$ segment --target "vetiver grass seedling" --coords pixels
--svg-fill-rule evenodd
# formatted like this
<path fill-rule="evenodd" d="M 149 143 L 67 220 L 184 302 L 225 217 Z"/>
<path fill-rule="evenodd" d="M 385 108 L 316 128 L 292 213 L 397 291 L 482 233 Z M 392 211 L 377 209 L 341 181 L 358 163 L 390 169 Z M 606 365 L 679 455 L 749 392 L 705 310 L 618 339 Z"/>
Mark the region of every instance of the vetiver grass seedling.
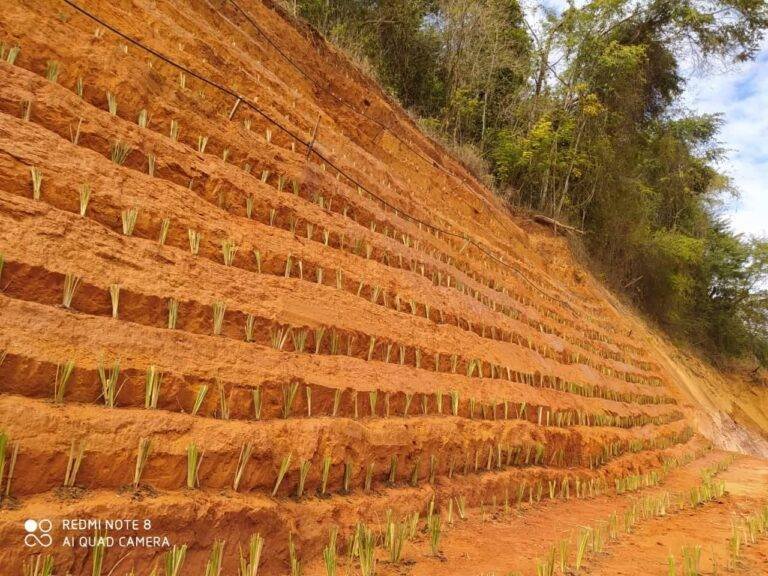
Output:
<path fill-rule="evenodd" d="M 202 154 L 205 152 L 209 138 L 208 136 L 198 136 L 198 152 Z"/>
<path fill-rule="evenodd" d="M 75 484 L 77 475 L 83 459 L 85 449 L 85 445 L 83 441 L 77 442 L 73 439 L 71 443 L 68 460 L 63 483 L 64 487 L 73 487 Z"/>
<path fill-rule="evenodd" d="M 223 324 L 223 322 L 227 307 L 226 303 L 222 301 L 217 301 L 212 304 L 213 322 L 213 335 L 221 335 Z"/>
<path fill-rule="evenodd" d="M 37 555 L 32 559 L 24 560 L 23 565 L 23 576 L 53 576 L 54 572 L 54 561 L 52 556 L 48 555 Z"/>
<path fill-rule="evenodd" d="M 384 545 L 388 553 L 389 561 L 392 564 L 397 564 L 401 561 L 403 547 L 405 542 L 408 529 L 407 525 L 403 522 L 394 522 L 391 517 L 391 511 L 388 510 L 388 518 L 385 530 L 385 541 Z"/>
<path fill-rule="evenodd" d="M 135 225 L 137 220 L 138 212 L 138 208 L 130 208 L 121 212 L 121 217 L 123 234 L 127 236 L 132 236 L 134 231 Z"/>
<path fill-rule="evenodd" d="M 138 115 L 137 122 L 138 126 L 142 128 L 146 128 L 148 124 L 149 117 L 146 109 L 140 110 Z"/>
<path fill-rule="evenodd" d="M 159 393 L 162 380 L 162 374 L 155 365 L 151 365 L 147 370 L 145 388 L 145 408 L 150 409 L 156 409 L 159 397 Z"/>
<path fill-rule="evenodd" d="M 117 102 L 116 95 L 109 91 L 107 91 L 106 94 L 107 101 L 109 114 L 116 117 L 117 111 Z"/>
<path fill-rule="evenodd" d="M 172 298 L 168 300 L 168 321 L 167 325 L 168 329 L 175 329 L 176 327 L 178 316 L 178 310 L 179 302 L 175 299 Z"/>
<path fill-rule="evenodd" d="M 112 162 L 120 166 L 124 165 L 126 160 L 133 150 L 133 148 L 127 143 L 117 139 L 111 146 L 111 158 Z"/>
<path fill-rule="evenodd" d="M 303 494 L 306 480 L 310 468 L 311 462 L 308 460 L 302 460 L 299 467 L 299 481 L 297 486 L 296 498 L 300 500 Z"/>
<path fill-rule="evenodd" d="M 149 152 L 147 154 L 147 173 L 150 177 L 154 177 L 156 164 L 156 154 Z"/>
<path fill-rule="evenodd" d="M 253 340 L 254 331 L 255 323 L 255 319 L 254 315 L 250 313 L 246 315 L 245 330 L 245 342 L 252 342 Z"/>
<path fill-rule="evenodd" d="M 262 268 L 262 256 L 260 251 L 255 249 L 253 251 L 255 261 L 256 261 L 257 272 L 261 274 Z"/>
<path fill-rule="evenodd" d="M 238 576 L 257 576 L 260 562 L 260 558 L 263 550 L 264 540 L 258 533 L 252 535 L 249 540 L 248 547 L 248 553 L 247 558 L 243 553 L 242 548 L 239 548 L 239 572 Z"/>
<path fill-rule="evenodd" d="M 233 263 L 238 248 L 234 241 L 229 239 L 222 240 L 222 249 L 223 259 L 225 266 L 231 266 Z"/>
<path fill-rule="evenodd" d="M 222 420 L 230 420 L 230 415 L 229 398 L 226 394 L 223 385 L 219 384 L 218 391 L 219 389 L 219 415 Z"/>
<path fill-rule="evenodd" d="M 32 183 L 32 191 L 34 200 L 40 200 L 41 196 L 41 188 L 43 176 L 41 170 L 36 167 L 31 167 L 30 171 Z"/>
<path fill-rule="evenodd" d="M 458 515 L 461 520 L 465 520 L 467 518 L 466 513 L 466 497 L 462 495 L 455 498 L 457 510 Z"/>
<path fill-rule="evenodd" d="M 139 442 L 135 467 L 133 481 L 133 486 L 134 490 L 138 489 L 143 472 L 151 452 L 151 441 L 147 438 L 141 438 Z"/>
<path fill-rule="evenodd" d="M 158 244 L 162 246 L 166 242 L 169 230 L 170 224 L 170 218 L 164 218 L 161 223 L 161 224 L 158 236 Z"/>
<path fill-rule="evenodd" d="M 98 373 L 102 390 L 102 395 L 106 407 L 114 408 L 119 391 L 117 387 L 120 369 L 120 359 L 116 357 L 112 369 L 108 374 L 102 358 L 99 359 Z"/>
<path fill-rule="evenodd" d="M 293 534 L 289 532 L 289 558 L 290 570 L 291 576 L 302 576 L 302 567 L 301 563 L 298 558 L 298 556 L 293 538 Z"/>
<path fill-rule="evenodd" d="M 323 496 L 327 494 L 327 487 L 331 465 L 331 458 L 329 454 L 326 454 L 323 459 L 321 470 L 321 480 L 320 495 Z"/>
<path fill-rule="evenodd" d="M 308 330 L 304 329 L 298 330 L 299 329 L 291 331 L 291 336 L 294 347 L 294 351 L 300 352 L 304 353 L 308 336 Z"/>
<path fill-rule="evenodd" d="M 240 453 L 233 483 L 233 490 L 237 491 L 250 458 L 253 448 L 253 442 L 246 442 L 242 447 Z"/>
<path fill-rule="evenodd" d="M 225 542 L 224 540 L 215 540 L 212 546 L 210 555 L 206 565 L 205 576 L 221 576 L 223 553 Z"/>
<path fill-rule="evenodd" d="M 284 456 L 281 462 L 280 466 L 274 487 L 272 492 L 272 496 L 275 497 L 284 478 L 290 465 L 292 457 L 292 453 L 287 454 L 289 455 Z"/>
<path fill-rule="evenodd" d="M 8 435 L 4 432 L 0 432 L 0 502 L 3 497 L 8 498 L 10 495 L 12 481 L 19 448 L 19 443 L 18 441 L 13 444 L 12 452 L 9 461 L 7 455 L 7 451 L 9 440 Z M 6 476 L 5 470 L 7 465 L 8 471 Z"/>
<path fill-rule="evenodd" d="M 583 528 L 579 533 L 577 539 L 576 554 L 574 564 L 575 571 L 578 572 L 581 568 L 591 533 L 590 528 Z"/>
<path fill-rule="evenodd" d="M 390 463 L 390 468 L 389 472 L 388 479 L 390 485 L 394 485 L 397 479 L 398 456 L 396 454 L 391 456 Z"/>
<path fill-rule="evenodd" d="M 170 132 L 169 137 L 174 141 L 178 141 L 178 137 L 180 132 L 180 128 L 177 120 L 172 118 L 170 125 Z"/>
<path fill-rule="evenodd" d="M 181 576 L 181 570 L 186 556 L 187 546 L 186 544 L 179 547 L 175 544 L 171 550 L 167 551 L 164 557 L 165 571 L 165 576 Z"/>
<path fill-rule="evenodd" d="M 204 401 L 208 391 L 210 387 L 206 384 L 202 384 L 198 390 L 196 395 L 195 400 L 191 414 L 193 415 L 197 415 Z"/>
<path fill-rule="evenodd" d="M 194 230 L 188 229 L 189 246 L 191 254 L 196 255 L 199 253 L 199 249 L 201 238 L 201 234 Z"/>
<path fill-rule="evenodd" d="M 329 542 L 323 549 L 323 557 L 326 574 L 326 576 L 336 576 L 337 566 L 337 540 L 338 530 L 336 526 L 332 526 L 329 531 Z"/>
<path fill-rule="evenodd" d="M 418 483 L 420 463 L 421 459 L 421 455 L 420 454 L 416 456 L 411 473 L 411 486 L 415 487 Z"/>
<path fill-rule="evenodd" d="M 261 416 L 262 404 L 262 398 L 261 389 L 258 385 L 252 392 L 253 405 L 254 409 L 254 420 L 260 420 Z"/>
<path fill-rule="evenodd" d="M 352 474 L 352 461 L 346 460 L 344 464 L 343 481 L 343 493 L 348 494 L 350 491 L 350 482 Z"/>
<path fill-rule="evenodd" d="M 340 389 L 336 389 L 334 392 L 334 397 L 332 409 L 332 416 L 334 417 L 338 416 L 338 412 L 340 407 L 341 398 L 343 391 Z"/>
<path fill-rule="evenodd" d="M 55 403 L 60 404 L 64 403 L 64 398 L 69 380 L 73 372 L 75 365 L 74 360 L 68 360 L 63 364 L 57 365 L 56 375 L 54 383 L 54 392 L 53 397 Z"/>
<path fill-rule="evenodd" d="M 96 541 L 92 548 L 92 576 L 102 576 L 102 572 L 103 562 L 106 550 L 106 539 L 105 541 L 106 532 L 102 535 L 96 534 Z"/>
<path fill-rule="evenodd" d="M 433 556 L 439 556 L 439 545 L 441 534 L 441 519 L 439 515 L 435 514 L 430 516 L 428 524 L 428 528 L 430 536 L 430 545 Z"/>
<path fill-rule="evenodd" d="M 203 455 L 199 450 L 195 443 L 190 443 L 187 448 L 187 475 L 186 486 L 190 489 L 195 489 L 200 486 L 199 473 L 200 466 L 202 461 Z"/>
<path fill-rule="evenodd" d="M 111 301 L 112 313 L 112 318 L 118 319 L 120 288 L 120 284 L 112 284 L 109 288 L 110 297 Z"/>
<path fill-rule="evenodd" d="M 6 62 L 12 65 L 14 64 L 17 57 L 20 52 L 20 46 L 15 46 L 10 48 L 9 49 L 6 58 Z"/>
<path fill-rule="evenodd" d="M 80 204 L 79 212 L 81 217 L 85 217 L 91 194 L 91 189 L 89 184 L 82 184 L 79 191 L 79 206 Z"/>
<path fill-rule="evenodd" d="M 70 139 L 73 145 L 77 146 L 79 143 L 79 141 L 83 119 L 84 118 L 80 117 L 76 127 L 73 131 L 71 124 L 69 127 L 70 135 Z"/>
<path fill-rule="evenodd" d="M 357 529 L 358 556 L 360 564 L 360 568 L 362 576 L 374 576 L 376 564 L 375 551 L 375 535 L 372 529 L 367 528 L 363 523 L 359 523 Z"/>
<path fill-rule="evenodd" d="M 682 548 L 683 566 L 682 565 L 683 571 L 682 572 L 683 576 L 700 576 L 700 561 L 702 549 L 700 545 L 696 544 L 691 546 L 685 546 Z"/>
<path fill-rule="evenodd" d="M 46 63 L 46 69 L 45 74 L 45 78 L 51 82 L 57 82 L 59 72 L 60 62 L 53 60 L 51 60 Z"/>
<path fill-rule="evenodd" d="M 292 412 L 292 406 L 296 396 L 299 384 L 298 382 L 293 382 L 288 385 L 283 385 L 282 389 L 283 397 L 282 417 L 285 419 L 289 418 Z"/>
<path fill-rule="evenodd" d="M 29 100 L 21 100 L 21 112 L 20 116 L 23 121 L 27 122 L 30 120 L 32 107 L 32 102 Z"/>
<path fill-rule="evenodd" d="M 370 492 L 372 485 L 373 474 L 374 470 L 375 464 L 374 462 L 370 462 L 366 470 L 366 475 L 364 483 L 364 492 Z"/>

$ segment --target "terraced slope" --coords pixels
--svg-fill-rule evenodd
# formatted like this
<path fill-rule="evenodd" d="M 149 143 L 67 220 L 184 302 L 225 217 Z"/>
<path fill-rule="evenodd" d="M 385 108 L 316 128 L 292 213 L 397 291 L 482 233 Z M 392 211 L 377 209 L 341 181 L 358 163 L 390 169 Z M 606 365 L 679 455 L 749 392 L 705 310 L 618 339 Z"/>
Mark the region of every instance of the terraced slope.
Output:
<path fill-rule="evenodd" d="M 639 497 L 674 508 L 676 521 L 687 516 L 676 495 L 703 484 L 709 497 L 693 506 L 692 525 L 713 498 L 726 498 L 706 469 L 727 458 L 696 431 L 698 411 L 678 389 L 676 377 L 649 346 L 645 330 L 619 311 L 546 232 L 527 232 L 462 167 L 422 134 L 380 90 L 314 34 L 269 5 L 252 2 L 90 2 L 86 13 L 61 0 L 11 1 L 0 13 L 0 316 L 0 462 L 2 574 L 18 574 L 25 563 L 50 553 L 57 574 L 175 574 L 168 548 L 186 546 L 181 574 L 203 574 L 215 543 L 223 539 L 222 574 L 236 574 L 252 534 L 265 538 L 259 574 L 285 574 L 300 561 L 306 573 L 325 573 L 321 558 L 335 526 L 339 569 L 358 571 L 367 530 L 373 530 L 378 573 L 535 572 L 566 531 L 598 522 L 614 510 L 632 531 Z M 100 549 L 92 527 L 68 529 L 64 519 L 138 519 L 141 529 L 112 528 L 107 537 L 142 536 L 141 540 Z M 400 561 L 387 563 L 393 540 L 406 539 Z M 762 474 L 759 461 L 743 459 L 736 464 Z M 53 546 L 40 545 L 49 518 Z M 426 529 L 440 539 L 431 549 Z"/>

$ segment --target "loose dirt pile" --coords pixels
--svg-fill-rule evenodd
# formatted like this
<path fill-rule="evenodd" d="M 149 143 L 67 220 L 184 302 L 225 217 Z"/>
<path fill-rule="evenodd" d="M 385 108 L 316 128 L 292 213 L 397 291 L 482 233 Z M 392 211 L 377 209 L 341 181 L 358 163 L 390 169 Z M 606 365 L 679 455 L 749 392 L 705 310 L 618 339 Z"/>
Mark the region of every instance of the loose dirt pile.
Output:
<path fill-rule="evenodd" d="M 340 573 L 385 574 L 515 574 L 588 569 L 595 574 L 635 573 L 641 549 L 650 573 L 667 574 L 668 553 L 681 556 L 681 538 L 672 535 L 652 550 L 642 548 L 660 524 L 695 538 L 713 526 L 702 562 L 731 561 L 735 569 L 754 570 L 762 549 L 729 550 L 728 518 L 758 511 L 767 498 L 763 462 L 711 450 L 716 446 L 768 454 L 757 428 L 742 428 L 702 391 L 710 376 L 691 378 L 674 353 L 575 264 L 565 246 L 545 229 L 516 221 L 466 170 L 430 140 L 369 80 L 311 31 L 270 5 L 257 2 L 90 2 L 87 15 L 62 0 L 8 2 L 0 13 L 0 383 L 0 574 L 42 574 L 49 555 L 56 574 L 218 574 L 254 576 L 261 539 L 260 574 L 329 574 L 334 561 Z M 756 541 L 768 524 L 768 516 L 746 535 Z M 744 473 L 764 488 L 739 489 Z"/>

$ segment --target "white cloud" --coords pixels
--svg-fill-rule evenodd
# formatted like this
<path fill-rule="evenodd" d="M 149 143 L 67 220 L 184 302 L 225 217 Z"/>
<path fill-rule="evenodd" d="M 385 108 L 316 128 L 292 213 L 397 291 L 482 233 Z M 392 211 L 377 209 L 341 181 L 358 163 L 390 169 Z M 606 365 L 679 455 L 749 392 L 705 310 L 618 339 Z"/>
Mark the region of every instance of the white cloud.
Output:
<path fill-rule="evenodd" d="M 735 231 L 755 235 L 768 235 L 768 193 L 766 182 L 768 175 L 768 47 L 764 47 L 755 60 L 724 71 L 710 71 L 706 73 L 689 73 L 689 80 L 686 92 L 686 104 L 695 111 L 706 113 L 722 113 L 724 122 L 720 139 L 724 147 L 728 150 L 727 161 L 722 167 L 732 178 L 734 184 L 740 193 L 740 198 L 729 205 L 727 215 Z"/>

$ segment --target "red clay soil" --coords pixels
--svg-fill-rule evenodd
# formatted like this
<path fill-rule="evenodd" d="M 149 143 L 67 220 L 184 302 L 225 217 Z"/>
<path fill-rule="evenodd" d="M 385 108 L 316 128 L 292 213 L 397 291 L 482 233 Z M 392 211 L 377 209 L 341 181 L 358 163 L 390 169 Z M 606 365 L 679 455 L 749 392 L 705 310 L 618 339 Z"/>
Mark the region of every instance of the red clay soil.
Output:
<path fill-rule="evenodd" d="M 203 574 L 215 541 L 225 540 L 222 575 L 238 574 L 240 548 L 257 532 L 266 539 L 259 575 L 289 574 L 289 536 L 306 574 L 325 574 L 322 556 L 331 528 L 338 528 L 339 571 L 358 573 L 359 561 L 344 558 L 360 522 L 377 533 L 377 574 L 534 574 L 541 557 L 573 530 L 631 510 L 641 498 L 683 494 L 701 482 L 701 471 L 727 458 L 714 446 L 762 447 L 759 433 L 733 425 L 733 435 L 700 423 L 712 413 L 640 320 L 622 308 L 576 263 L 562 238 L 512 214 L 458 162 L 422 133 L 403 110 L 320 36 L 270 3 L 240 2 L 253 23 L 229 1 L 89 2 L 87 10 L 120 31 L 194 72 L 184 72 L 58 0 L 13 0 L 0 11 L 0 431 L 7 440 L 0 482 L 0 576 L 22 573 L 24 564 L 51 554 L 57 575 L 93 574 L 93 527 L 68 529 L 65 519 L 147 519 L 152 527 L 113 529 L 100 573 L 164 575 L 169 546 L 187 546 L 181 574 Z M 766 469 L 759 459 L 740 457 L 723 473 L 729 492 L 716 502 L 643 521 L 585 561 L 584 574 L 628 574 L 646 559 L 660 569 L 687 538 L 720 548 L 731 517 L 763 502 L 763 488 L 746 491 L 739 478 L 764 488 Z M 391 565 L 383 548 L 385 520 L 422 515 L 400 563 Z M 437 556 L 430 551 L 424 516 L 431 508 L 444 523 Z M 759 542 L 746 549 L 736 568 L 754 574 L 767 548 Z M 197 78 L 196 73 L 241 95 L 262 112 Z M 141 443 L 151 447 L 134 486 Z M 118 361 L 113 402 L 105 388 Z M 203 455 L 198 468 L 188 466 L 195 449 Z M 50 518 L 52 546 L 40 535 Z M 303 145 L 316 136 L 312 155 Z M 157 539 L 119 541 L 130 535 Z"/>

